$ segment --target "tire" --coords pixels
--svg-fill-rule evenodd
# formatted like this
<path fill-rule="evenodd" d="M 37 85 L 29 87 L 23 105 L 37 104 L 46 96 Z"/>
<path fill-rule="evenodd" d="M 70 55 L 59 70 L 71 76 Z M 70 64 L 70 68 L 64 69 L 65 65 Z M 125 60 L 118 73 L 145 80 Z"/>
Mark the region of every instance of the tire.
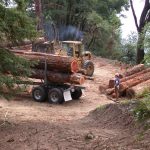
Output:
<path fill-rule="evenodd" d="M 92 76 L 94 72 L 94 65 L 92 61 L 88 60 L 84 62 L 84 67 L 83 67 L 86 71 L 86 75 L 88 76 Z"/>
<path fill-rule="evenodd" d="M 61 89 L 57 88 L 52 88 L 54 89 L 49 90 L 48 95 L 48 99 L 49 103 L 57 103 L 55 104 L 59 103 L 60 104 L 64 102 L 63 91 Z"/>
<path fill-rule="evenodd" d="M 35 101 L 40 102 L 44 102 L 46 99 L 46 91 L 44 87 L 40 86 L 39 87 L 35 87 L 32 91 L 32 96 Z"/>
<path fill-rule="evenodd" d="M 71 96 L 73 100 L 77 100 L 82 96 L 82 92 L 81 89 L 75 89 L 75 91 L 71 93 Z"/>

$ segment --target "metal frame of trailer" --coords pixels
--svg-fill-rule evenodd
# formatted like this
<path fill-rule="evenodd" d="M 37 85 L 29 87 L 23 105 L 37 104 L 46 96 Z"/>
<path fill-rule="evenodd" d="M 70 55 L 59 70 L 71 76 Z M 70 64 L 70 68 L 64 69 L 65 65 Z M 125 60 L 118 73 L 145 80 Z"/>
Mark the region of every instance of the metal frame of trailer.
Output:
<path fill-rule="evenodd" d="M 40 84 L 39 82 L 36 82 L 40 85 L 35 87 L 32 90 L 32 96 L 35 101 L 39 102 L 43 102 L 47 100 L 48 98 L 49 103 L 58 103 L 60 104 L 67 101 L 74 100 L 74 99 L 77 100 L 84 94 L 84 91 L 85 87 L 77 85 L 68 84 L 64 83 L 65 84 L 56 83 L 52 83 L 47 80 L 47 63 L 45 59 L 44 77 L 44 82 Z"/>

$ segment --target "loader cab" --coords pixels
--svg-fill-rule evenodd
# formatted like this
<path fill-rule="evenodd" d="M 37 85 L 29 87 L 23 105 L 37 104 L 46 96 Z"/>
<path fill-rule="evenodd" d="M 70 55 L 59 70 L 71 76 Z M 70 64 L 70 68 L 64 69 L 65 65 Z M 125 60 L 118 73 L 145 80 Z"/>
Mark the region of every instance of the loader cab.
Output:
<path fill-rule="evenodd" d="M 82 42 L 78 41 L 63 41 L 62 44 L 63 47 L 66 51 L 68 56 L 75 57 L 76 58 L 80 58 L 82 54 L 82 50 L 83 52 L 82 47 Z"/>
<path fill-rule="evenodd" d="M 78 64 L 81 69 L 81 70 L 85 70 L 83 72 L 85 75 L 92 76 L 94 72 L 94 65 L 92 61 L 91 60 L 91 52 L 87 51 L 84 50 L 84 47 L 81 41 L 63 41 L 62 44 L 63 48 L 66 52 L 66 55 L 69 56 L 76 58 L 78 62 Z"/>

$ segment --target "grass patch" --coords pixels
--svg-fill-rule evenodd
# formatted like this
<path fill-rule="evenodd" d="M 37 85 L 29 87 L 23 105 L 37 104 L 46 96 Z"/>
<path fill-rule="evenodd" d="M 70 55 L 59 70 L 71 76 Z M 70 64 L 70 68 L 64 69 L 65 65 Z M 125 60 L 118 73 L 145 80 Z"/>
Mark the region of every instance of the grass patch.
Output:
<path fill-rule="evenodd" d="M 135 117 L 138 121 L 144 121 L 150 119 L 150 100 L 149 99 L 145 99 L 140 101 L 139 101 L 133 112 Z"/>
<path fill-rule="evenodd" d="M 149 97 L 150 99 L 150 87 L 149 87 L 147 88 L 146 88 L 140 93 L 135 97 L 139 98 L 148 98 Z"/>
<path fill-rule="evenodd" d="M 105 104 L 107 105 L 101 105 L 97 106 L 96 110 L 102 110 L 106 109 L 109 104 Z"/>
<path fill-rule="evenodd" d="M 134 114 L 134 115 L 138 121 L 142 121 L 149 120 L 150 118 L 150 88 L 145 88 L 143 92 L 140 94 L 139 94 L 137 98 L 141 98 L 138 102 L 138 103 L 136 107 L 133 112 Z"/>

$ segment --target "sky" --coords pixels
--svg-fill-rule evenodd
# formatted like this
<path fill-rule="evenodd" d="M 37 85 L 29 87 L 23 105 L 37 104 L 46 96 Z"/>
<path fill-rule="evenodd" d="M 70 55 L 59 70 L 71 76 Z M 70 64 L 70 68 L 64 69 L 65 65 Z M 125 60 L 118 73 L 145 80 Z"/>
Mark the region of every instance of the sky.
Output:
<path fill-rule="evenodd" d="M 127 16 L 125 17 L 127 18 L 122 18 L 121 16 L 121 23 L 123 24 L 121 28 L 122 32 L 122 38 L 126 38 L 130 33 L 131 35 L 131 32 L 136 32 L 136 28 L 134 20 L 131 9 L 130 7 L 129 11 L 125 11 L 121 13 Z M 139 21 L 140 15 L 144 6 L 144 2 L 143 1 L 145 0 L 133 0 L 133 3 L 136 15 L 137 15 L 138 23 Z"/>

